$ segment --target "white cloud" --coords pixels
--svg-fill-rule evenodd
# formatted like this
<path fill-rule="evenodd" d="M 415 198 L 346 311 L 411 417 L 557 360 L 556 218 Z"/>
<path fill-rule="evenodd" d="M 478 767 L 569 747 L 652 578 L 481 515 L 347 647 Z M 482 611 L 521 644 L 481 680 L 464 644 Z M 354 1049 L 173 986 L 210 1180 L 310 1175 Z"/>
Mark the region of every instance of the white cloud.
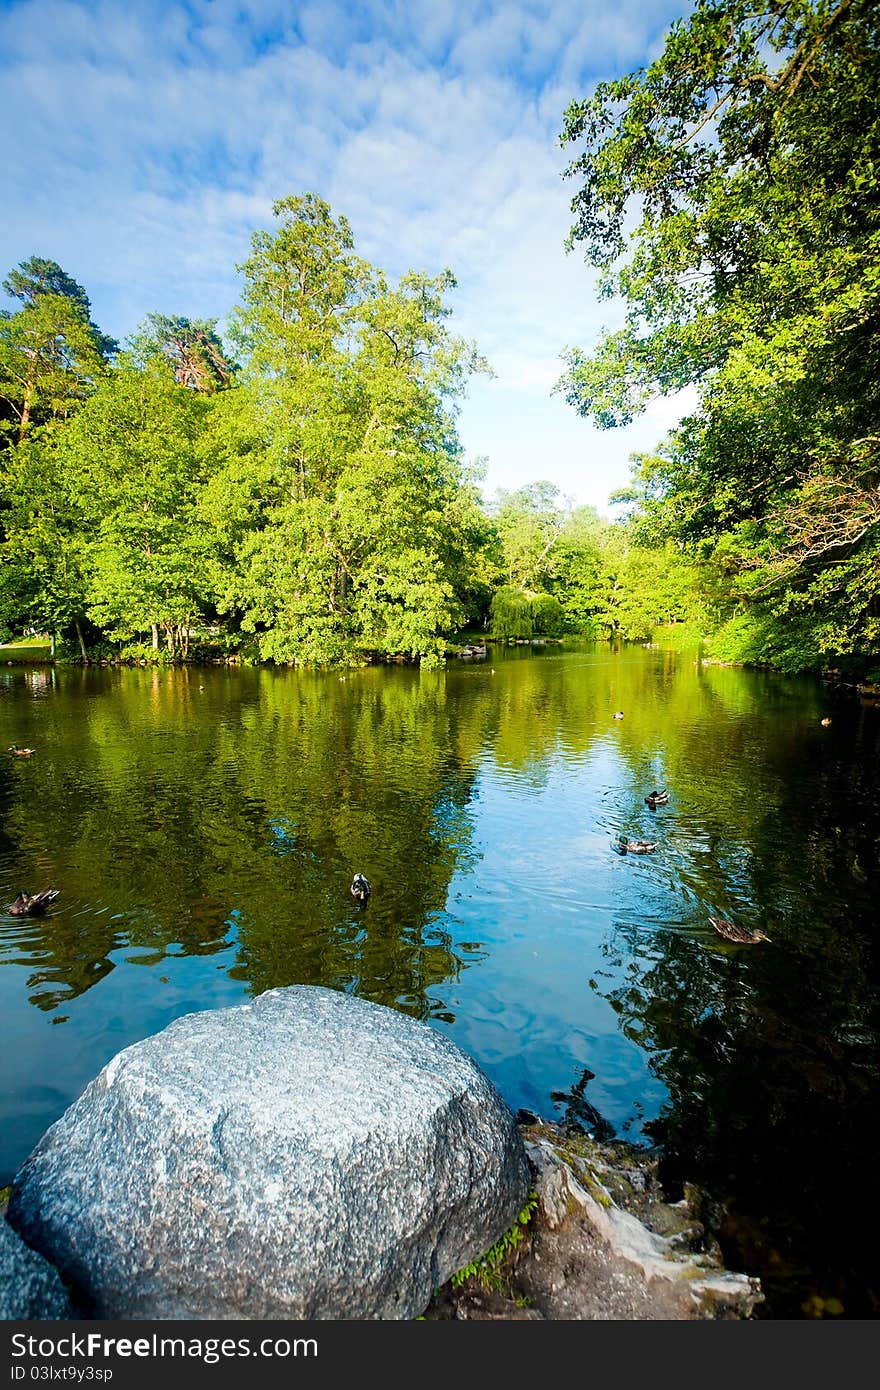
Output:
<path fill-rule="evenodd" d="M 689 390 L 669 399 L 657 398 L 638 421 L 623 429 L 604 431 L 579 418 L 560 396 L 523 389 L 513 377 L 476 384 L 462 410 L 462 436 L 468 441 L 470 458 L 488 457 L 483 493 L 490 498 L 498 488 L 515 489 L 535 480 L 549 480 L 577 503 L 587 503 L 609 516 L 608 494 L 628 483 L 632 454 L 653 451 L 685 413 L 694 406 L 694 394 Z"/>
<path fill-rule="evenodd" d="M 0 92 L 6 114 L 4 150 L 6 205 L 0 236 L 0 273 L 32 253 L 53 257 L 86 286 L 101 326 L 122 338 L 152 309 L 223 318 L 239 295 L 235 265 L 246 257 L 251 231 L 271 224 L 271 202 L 292 192 L 318 191 L 351 220 L 359 252 L 396 275 L 410 267 L 455 270 L 454 327 L 477 340 L 494 364 L 497 380 L 477 384 L 460 420 L 466 451 L 489 454 L 493 485 L 515 486 L 539 475 L 558 482 L 563 491 L 597 504 L 626 478 L 629 449 L 650 447 L 673 421 L 668 406 L 649 411 L 633 432 L 594 432 L 550 391 L 560 371 L 559 352 L 565 344 L 591 345 L 613 307 L 596 302 L 591 274 L 577 254 L 564 254 L 572 189 L 560 176 L 568 156 L 557 145 L 565 105 L 600 77 L 641 64 L 679 5 L 673 0 L 472 0 L 369 0 L 349 7 L 331 0 L 293 7 L 284 0 L 193 0 L 189 3 L 29 0 L 0 10 Z"/>

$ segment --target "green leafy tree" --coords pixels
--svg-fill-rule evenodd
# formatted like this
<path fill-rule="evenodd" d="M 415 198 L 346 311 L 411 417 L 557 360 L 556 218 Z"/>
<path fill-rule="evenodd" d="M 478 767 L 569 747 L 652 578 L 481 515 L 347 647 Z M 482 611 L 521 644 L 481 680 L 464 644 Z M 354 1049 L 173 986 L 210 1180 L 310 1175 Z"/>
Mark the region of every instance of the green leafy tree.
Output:
<path fill-rule="evenodd" d="M 529 639 L 533 637 L 558 637 L 563 633 L 565 626 L 565 613 L 558 599 L 546 592 L 537 592 L 506 586 L 497 590 L 492 597 L 490 608 L 490 626 L 493 637 L 501 639 Z"/>
<path fill-rule="evenodd" d="M 555 552 L 566 525 L 569 508 L 559 503 L 559 488 L 544 480 L 513 491 L 498 490 L 490 510 L 501 546 L 501 565 L 508 587 L 524 589 L 540 589 L 545 587 L 554 573 Z"/>
<path fill-rule="evenodd" d="M 276 202 L 279 231 L 255 233 L 234 331 L 247 356 L 245 379 L 262 426 L 268 474 L 263 480 L 259 514 L 243 538 L 224 602 L 241 613 L 243 629 L 256 633 L 262 655 L 278 661 L 346 661 L 368 652 L 404 653 L 431 661 L 441 657 L 447 632 L 465 617 L 456 591 L 467 573 L 454 528 L 462 513 L 462 460 L 454 424 L 454 406 L 470 374 L 485 367 L 474 347 L 448 334 L 444 296 L 454 283 L 451 273 L 406 275 L 396 288 L 355 255 L 349 225 L 312 194 Z M 232 461 L 246 497 L 253 497 L 253 475 Z"/>
<path fill-rule="evenodd" d="M 204 479 L 204 461 L 197 447 L 209 402 L 174 382 L 170 369 L 156 363 L 151 370 L 138 371 L 125 359 L 67 426 L 57 447 L 66 495 L 77 499 L 88 556 L 87 617 L 112 640 L 129 641 L 147 634 L 155 651 L 162 635 L 169 657 L 187 656 L 192 623 L 209 601 L 208 585 L 211 538 L 198 524 L 198 510 Z"/>
<path fill-rule="evenodd" d="M 2 424 L 7 436 L 21 441 L 32 424 L 65 417 L 87 396 L 106 369 L 106 360 L 117 346 L 90 321 L 90 302 L 82 287 L 54 262 L 33 257 L 11 272 L 2 285 L 7 294 L 22 301 L 23 306 L 18 312 L 0 311 L 0 402 L 3 408 Z"/>
<path fill-rule="evenodd" d="M 456 430 L 456 407 L 471 374 L 488 368 L 474 347 L 448 331 L 450 274 L 409 273 L 394 285 L 355 254 L 350 227 L 310 194 L 276 203 L 277 230 L 255 234 L 232 334 L 245 361 L 242 370 L 231 360 L 212 321 L 151 313 L 112 366 L 83 289 L 55 263 L 33 258 L 13 271 L 5 287 L 23 306 L 0 320 L 0 387 L 18 443 L 7 452 L 0 480 L 0 624 L 10 631 L 29 622 L 76 632 L 83 658 L 95 636 L 186 657 L 195 624 L 224 614 L 227 646 L 237 634 L 265 659 L 289 662 L 350 662 L 387 654 L 440 662 L 450 632 L 485 613 L 493 581 L 493 529 L 481 508 L 474 473 L 465 466 Z"/>
<path fill-rule="evenodd" d="M 3 454 L 0 466 L 0 493 L 4 500 L 0 538 L 0 629 L 5 639 L 29 626 L 55 634 L 76 636 L 82 656 L 86 656 L 85 632 L 86 628 L 88 549 L 82 511 L 77 497 L 70 489 L 54 440 L 27 441 Z"/>
<path fill-rule="evenodd" d="M 569 106 L 562 142 L 580 147 L 567 172 L 579 181 L 571 239 L 600 271 L 605 292 L 623 294 L 628 313 L 623 329 L 605 335 L 592 353 L 569 350 L 562 388 L 575 408 L 606 426 L 628 422 L 652 395 L 696 384 L 700 407 L 672 436 L 651 466 L 652 512 L 664 531 L 700 548 L 728 578 L 732 603 L 755 616 L 771 660 L 776 633 L 789 665 L 810 665 L 849 652 L 866 661 L 880 644 L 880 536 L 878 407 L 880 403 L 880 146 L 880 10 L 869 0 L 784 0 L 755 6 L 742 0 L 700 0 L 690 17 L 673 25 L 661 55 L 648 69 L 598 86 L 592 97 Z M 788 640 L 794 624 L 802 635 L 797 653 Z"/>
<path fill-rule="evenodd" d="M 619 566 L 619 556 L 622 550 L 620 528 L 601 519 L 593 507 L 583 506 L 573 510 L 566 520 L 556 548 L 551 590 L 563 608 L 567 630 L 597 637 L 607 625 L 606 612 L 611 602 Z"/>
<path fill-rule="evenodd" d="M 208 395 L 230 386 L 234 380 L 236 365 L 229 357 L 217 332 L 217 321 L 150 313 L 128 346 L 136 359 L 147 362 L 157 355 L 169 363 L 177 383 Z"/>
<path fill-rule="evenodd" d="M 67 417 L 87 396 L 104 370 L 104 361 L 97 349 L 91 328 L 71 301 L 61 296 L 47 294 L 14 315 L 0 315 L 0 398 L 4 406 L 6 433 L 19 441 L 23 440 L 32 424 Z"/>
<path fill-rule="evenodd" d="M 1 286 L 8 295 L 21 301 L 26 305 L 34 307 L 42 295 L 55 295 L 65 297 L 79 309 L 91 328 L 96 348 L 105 359 L 111 359 L 118 350 L 118 343 L 98 327 L 91 319 L 91 302 L 84 288 L 53 260 L 32 256 L 11 271 Z"/>

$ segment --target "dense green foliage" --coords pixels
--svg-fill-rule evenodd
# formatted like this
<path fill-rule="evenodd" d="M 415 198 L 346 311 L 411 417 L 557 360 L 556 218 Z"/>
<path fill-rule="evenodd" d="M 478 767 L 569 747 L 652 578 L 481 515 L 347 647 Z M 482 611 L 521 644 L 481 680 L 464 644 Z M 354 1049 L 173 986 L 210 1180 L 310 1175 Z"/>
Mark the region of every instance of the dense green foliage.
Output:
<path fill-rule="evenodd" d="M 605 427 L 626 422 L 655 394 L 695 384 L 700 402 L 659 453 L 637 464 L 633 497 L 644 535 L 654 544 L 672 543 L 708 566 L 722 628 L 716 650 L 731 659 L 766 660 L 790 669 L 851 662 L 862 669 L 876 662 L 880 640 L 880 10 L 872 0 L 700 0 L 688 19 L 673 25 L 661 56 L 646 70 L 599 86 L 591 98 L 570 105 L 562 138 L 579 149 L 567 172 L 579 181 L 571 239 L 601 271 L 604 290 L 625 297 L 625 327 L 605 335 L 592 353 L 569 351 L 563 389 L 576 408 Z"/>
<path fill-rule="evenodd" d="M 0 311 L 0 442 L 10 437 L 22 442 L 31 428 L 45 421 L 65 418 L 100 380 L 116 344 L 99 331 L 89 318 L 90 304 L 84 289 L 53 262 L 33 257 L 11 272 L 2 285 L 6 294 L 23 302 L 19 312 Z"/>
<path fill-rule="evenodd" d="M 473 347 L 447 333 L 444 295 L 454 282 L 451 276 L 405 275 L 396 289 L 354 254 L 350 230 L 320 199 L 309 197 L 276 204 L 282 226 L 275 236 L 257 233 L 246 265 L 245 298 L 235 326 L 248 355 L 247 409 L 256 415 L 261 443 L 254 473 L 231 450 L 234 476 L 226 475 L 225 504 L 250 508 L 250 525 L 223 597 L 224 606 L 239 611 L 243 629 L 257 633 L 262 655 L 278 660 L 339 660 L 354 650 L 442 657 L 444 635 L 463 618 L 455 581 L 467 564 L 457 534 L 464 505 L 461 454 L 450 409 L 471 373 L 485 366 Z"/>
<path fill-rule="evenodd" d="M 490 624 L 493 638 L 530 638 L 535 634 L 555 637 L 561 635 L 565 626 L 565 616 L 561 605 L 551 594 L 534 592 L 505 586 L 494 593 L 490 607 Z"/>
<path fill-rule="evenodd" d="M 113 345 L 90 323 L 87 295 L 58 265 L 34 258 L 13 271 L 3 287 L 25 307 L 0 319 L 0 389 L 6 408 L 8 444 L 0 464 L 0 623 L 8 635 L 30 626 L 77 635 L 80 652 L 166 652 L 167 657 L 188 656 L 193 635 L 222 632 L 228 644 L 249 637 L 253 654 L 278 661 L 348 661 L 376 653 L 401 653 L 430 662 L 442 657 L 447 635 L 464 621 L 480 584 L 473 560 L 483 525 L 455 432 L 454 407 L 471 373 L 486 368 L 474 347 L 448 333 L 445 297 L 453 276 L 406 275 L 397 287 L 355 255 L 349 225 L 316 196 L 276 203 L 277 231 L 255 233 L 232 330 L 241 366 L 223 345 L 215 323 L 153 313 L 111 366 L 106 358 Z"/>
<path fill-rule="evenodd" d="M 476 348 L 449 331 L 451 274 L 406 273 L 396 284 L 357 255 L 350 226 L 313 193 L 276 202 L 274 229 L 255 232 L 224 340 L 215 321 L 152 313 L 122 351 L 91 321 L 88 295 L 59 265 L 33 257 L 8 274 L 3 288 L 21 307 L 0 317 L 0 637 L 36 629 L 64 636 L 74 654 L 172 660 L 217 651 L 288 664 L 349 664 L 391 657 L 437 664 L 466 628 L 509 640 L 577 634 L 648 641 L 659 624 L 708 642 L 719 659 L 766 662 L 789 670 L 834 666 L 871 673 L 880 653 L 880 82 L 880 12 L 865 0 L 785 0 L 756 6 L 741 0 L 700 0 L 647 70 L 607 83 L 567 111 L 563 142 L 579 147 L 568 172 L 579 181 L 572 238 L 627 307 L 624 328 L 605 335 L 590 355 L 571 349 L 562 386 L 576 409 L 607 427 L 628 421 L 656 393 L 696 386 L 699 404 L 655 454 L 636 458 L 631 486 L 616 495 L 622 520 L 611 524 L 541 481 L 483 503 L 456 433 L 456 409 L 472 373 L 489 370 Z"/>
<path fill-rule="evenodd" d="M 290 664 L 349 664 L 390 656 L 436 664 L 462 628 L 480 627 L 500 638 L 558 637 L 567 632 L 647 637 L 656 622 L 681 618 L 648 550 L 636 557 L 623 527 L 602 521 L 592 508 L 574 509 L 545 481 L 483 503 L 456 436 L 455 409 L 471 374 L 488 369 L 474 346 L 449 333 L 447 297 L 453 275 L 406 274 L 396 286 L 355 254 L 350 226 L 319 198 L 308 194 L 276 203 L 277 229 L 255 233 L 226 346 L 215 322 L 150 312 L 122 351 L 91 322 L 87 293 L 55 263 L 32 258 L 10 274 L 4 288 L 24 306 L 0 319 L 6 434 L 0 457 L 0 636 L 35 629 L 61 635 L 77 658 L 176 660 L 217 652 Z"/>

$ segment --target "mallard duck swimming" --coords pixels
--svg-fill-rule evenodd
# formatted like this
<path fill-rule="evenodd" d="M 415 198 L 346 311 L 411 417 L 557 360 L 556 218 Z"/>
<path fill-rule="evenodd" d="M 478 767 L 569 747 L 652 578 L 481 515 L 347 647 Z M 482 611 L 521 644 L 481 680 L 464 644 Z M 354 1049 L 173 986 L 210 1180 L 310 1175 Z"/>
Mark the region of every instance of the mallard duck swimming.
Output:
<path fill-rule="evenodd" d="M 358 872 L 354 876 L 350 890 L 353 897 L 358 901 L 362 903 L 366 902 L 370 896 L 371 892 L 371 885 L 364 875 Z"/>
<path fill-rule="evenodd" d="M 755 944 L 762 941 L 770 941 L 769 937 L 760 929 L 750 930 L 720 918 L 710 915 L 709 922 L 717 933 L 724 938 L 738 944 Z"/>
<path fill-rule="evenodd" d="M 59 895 L 59 890 L 47 889 L 33 895 L 21 892 L 15 900 L 8 906 L 7 911 L 12 915 L 41 915 L 55 900 Z"/>
<path fill-rule="evenodd" d="M 645 796 L 644 801 L 651 808 L 668 803 L 669 799 L 669 792 L 665 789 L 655 790 Z"/>
<path fill-rule="evenodd" d="M 34 749 L 26 747 L 21 747 L 14 743 L 8 750 L 13 756 L 22 757 L 27 757 L 31 756 L 35 753 Z"/>
<path fill-rule="evenodd" d="M 623 835 L 620 835 L 620 839 L 616 844 L 623 845 L 624 853 L 631 853 L 631 855 L 652 855 L 653 851 L 659 846 L 657 840 L 624 840 Z"/>
<path fill-rule="evenodd" d="M 616 851 L 621 854 L 631 853 L 640 854 L 651 853 L 655 851 L 657 847 L 657 843 L 639 839 L 628 840 L 623 836 L 619 836 L 615 846 Z"/>

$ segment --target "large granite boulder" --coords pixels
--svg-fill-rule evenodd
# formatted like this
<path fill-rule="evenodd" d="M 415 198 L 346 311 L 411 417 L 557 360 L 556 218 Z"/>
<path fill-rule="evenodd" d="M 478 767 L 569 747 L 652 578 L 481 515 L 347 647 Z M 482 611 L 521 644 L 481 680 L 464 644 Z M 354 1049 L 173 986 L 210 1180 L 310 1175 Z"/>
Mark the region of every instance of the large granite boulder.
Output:
<path fill-rule="evenodd" d="M 49 1320 L 68 1319 L 74 1316 L 69 1297 L 56 1270 L 39 1254 L 29 1248 L 0 1215 L 0 1320 Z"/>
<path fill-rule="evenodd" d="M 92 1316 L 103 1318 L 375 1319 L 412 1317 L 424 1310 L 435 1287 L 490 1246 L 511 1223 L 528 1194 L 529 1168 L 516 1122 L 493 1086 L 473 1061 L 440 1032 L 390 1009 L 324 988 L 294 986 L 268 992 L 247 1005 L 183 1016 L 161 1032 L 120 1052 L 43 1138 L 14 1180 L 8 1218 L 31 1245 L 45 1253 L 79 1292 Z"/>

